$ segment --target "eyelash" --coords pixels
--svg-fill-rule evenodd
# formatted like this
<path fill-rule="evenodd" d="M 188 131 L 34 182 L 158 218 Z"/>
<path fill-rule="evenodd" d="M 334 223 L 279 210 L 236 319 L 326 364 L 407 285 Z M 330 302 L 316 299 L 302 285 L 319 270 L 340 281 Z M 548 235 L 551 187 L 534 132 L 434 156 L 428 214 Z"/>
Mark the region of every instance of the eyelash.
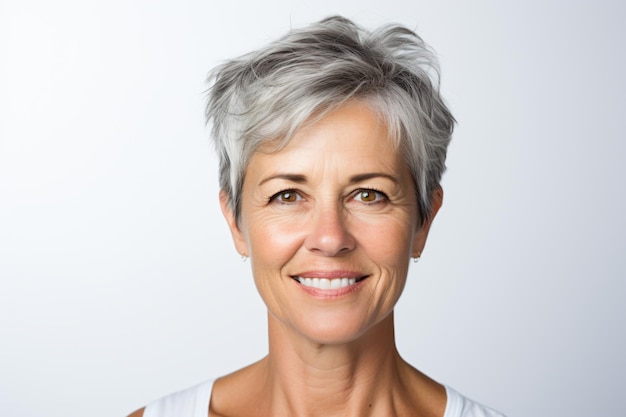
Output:
<path fill-rule="evenodd" d="M 282 190 L 274 194 L 268 199 L 268 203 L 275 202 L 273 201 L 278 201 L 279 203 L 288 204 L 292 203 L 294 202 L 290 202 L 282 201 L 280 199 L 281 195 L 288 194 L 294 194 L 296 197 L 301 199 L 302 197 L 299 192 L 293 189 L 285 189 L 287 190 Z"/>
<path fill-rule="evenodd" d="M 301 194 L 297 190 L 293 189 L 285 189 L 287 190 L 282 190 L 274 194 L 268 199 L 268 203 L 276 201 L 280 203 L 287 204 L 294 203 L 303 198 Z M 372 188 L 361 188 L 354 191 L 351 198 L 356 200 L 358 196 L 364 193 L 371 193 L 375 194 L 376 199 L 373 201 L 361 201 L 362 203 L 370 205 L 380 203 L 388 200 L 388 196 L 383 192 L 379 190 Z M 283 196 L 286 194 L 292 194 L 296 197 L 296 201 L 283 201 L 279 199 Z"/>
<path fill-rule="evenodd" d="M 362 203 L 371 205 L 380 203 L 385 202 L 389 200 L 387 194 L 381 191 L 374 188 L 362 188 L 357 190 L 353 194 L 353 199 L 356 199 L 360 195 L 365 192 L 370 193 L 374 193 L 377 198 L 373 201 L 361 201 Z"/>

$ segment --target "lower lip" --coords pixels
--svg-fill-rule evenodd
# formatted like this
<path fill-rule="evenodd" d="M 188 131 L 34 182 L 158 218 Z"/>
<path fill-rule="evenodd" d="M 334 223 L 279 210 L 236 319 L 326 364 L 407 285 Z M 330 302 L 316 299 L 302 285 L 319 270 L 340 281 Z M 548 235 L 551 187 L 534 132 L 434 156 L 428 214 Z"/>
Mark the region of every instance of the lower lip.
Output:
<path fill-rule="evenodd" d="M 317 298 L 336 298 L 350 294 L 356 291 L 361 288 L 367 277 L 366 277 L 351 285 L 345 287 L 334 289 L 321 289 L 319 288 L 306 286 L 301 284 L 296 280 L 294 279 L 295 283 L 301 288 L 301 290 Z"/>

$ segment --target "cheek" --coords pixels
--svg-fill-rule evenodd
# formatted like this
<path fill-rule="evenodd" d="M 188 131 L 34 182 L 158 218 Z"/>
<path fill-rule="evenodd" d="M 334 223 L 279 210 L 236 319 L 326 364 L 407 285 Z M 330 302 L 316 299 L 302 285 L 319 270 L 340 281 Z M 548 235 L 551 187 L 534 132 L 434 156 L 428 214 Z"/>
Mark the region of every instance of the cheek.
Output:
<path fill-rule="evenodd" d="M 254 283 L 260 296 L 270 312 L 277 317 L 288 316 L 290 304 L 286 298 L 293 283 L 285 273 L 285 267 L 294 257 L 302 245 L 302 227 L 292 222 L 280 221 L 275 218 L 260 217 L 248 223 L 255 226 L 248 228 L 248 242 L 250 250 L 250 258 Z"/>
<path fill-rule="evenodd" d="M 354 232 L 353 234 L 361 247 L 372 259 L 377 259 L 383 264 L 387 264 L 391 267 L 401 264 L 408 263 L 412 247 L 412 236 L 410 223 L 403 218 L 399 219 L 385 219 L 385 221 L 374 221 L 371 219 L 362 219 L 354 224 L 353 228 Z"/>
<path fill-rule="evenodd" d="M 301 226 L 291 221 L 285 221 L 284 219 L 263 217 L 252 220 L 248 235 L 248 242 L 255 271 L 261 271 L 268 268 L 275 269 L 291 258 L 302 244 L 304 234 Z"/>

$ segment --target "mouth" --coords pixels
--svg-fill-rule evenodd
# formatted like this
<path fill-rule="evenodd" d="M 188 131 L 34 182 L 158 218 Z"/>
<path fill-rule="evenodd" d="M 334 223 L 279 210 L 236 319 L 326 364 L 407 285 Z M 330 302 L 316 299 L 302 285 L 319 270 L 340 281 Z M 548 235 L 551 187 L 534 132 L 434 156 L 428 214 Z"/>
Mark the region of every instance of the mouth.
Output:
<path fill-rule="evenodd" d="M 362 276 L 357 278 L 353 277 L 324 278 L 312 277 L 306 277 L 294 276 L 292 278 L 302 285 L 308 287 L 325 290 L 329 290 L 345 288 L 354 285 L 368 277 L 366 276 Z"/>

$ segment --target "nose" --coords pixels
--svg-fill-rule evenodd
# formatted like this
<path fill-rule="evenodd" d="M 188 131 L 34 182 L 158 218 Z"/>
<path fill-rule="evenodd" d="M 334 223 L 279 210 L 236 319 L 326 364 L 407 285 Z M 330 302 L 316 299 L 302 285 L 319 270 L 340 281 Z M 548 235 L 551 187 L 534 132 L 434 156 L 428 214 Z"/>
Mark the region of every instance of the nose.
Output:
<path fill-rule="evenodd" d="M 351 251 L 355 248 L 356 241 L 348 229 L 344 211 L 340 205 L 334 204 L 328 204 L 327 207 L 320 207 L 312 213 L 309 232 L 305 241 L 305 247 L 309 250 L 327 256 L 338 256 Z"/>

